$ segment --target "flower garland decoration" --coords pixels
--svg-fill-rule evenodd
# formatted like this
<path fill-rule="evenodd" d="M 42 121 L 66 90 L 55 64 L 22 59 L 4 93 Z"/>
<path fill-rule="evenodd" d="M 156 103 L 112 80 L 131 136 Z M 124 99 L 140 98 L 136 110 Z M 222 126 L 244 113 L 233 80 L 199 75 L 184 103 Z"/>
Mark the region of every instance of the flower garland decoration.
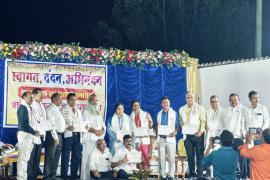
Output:
<path fill-rule="evenodd" d="M 165 65 L 166 66 L 171 67 L 175 66 L 180 67 L 186 67 L 190 65 L 189 55 L 184 51 L 176 51 L 167 52 L 148 50 L 143 51 L 123 50 L 111 48 L 110 49 L 96 48 L 87 48 L 81 47 L 75 44 L 51 45 L 39 43 L 33 43 L 29 42 L 25 44 L 12 44 L 0 42 L 0 59 L 23 60 L 37 61 L 48 62 L 58 62 L 67 63 L 67 62 L 87 64 L 99 64 L 103 65 L 110 64 L 120 64 L 133 66 L 138 67 L 144 67 L 144 65 L 161 66 Z"/>

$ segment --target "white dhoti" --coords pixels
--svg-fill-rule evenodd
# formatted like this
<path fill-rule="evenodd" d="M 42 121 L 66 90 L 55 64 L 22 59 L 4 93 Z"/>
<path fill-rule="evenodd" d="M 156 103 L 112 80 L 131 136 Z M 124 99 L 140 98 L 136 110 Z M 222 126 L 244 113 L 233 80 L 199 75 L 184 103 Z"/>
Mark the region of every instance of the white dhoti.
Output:
<path fill-rule="evenodd" d="M 87 141 L 82 144 L 83 146 L 82 156 L 81 173 L 81 179 L 83 180 L 87 180 L 91 179 L 90 172 L 90 156 L 94 150 L 96 146 L 96 142 L 94 141 Z"/>
<path fill-rule="evenodd" d="M 17 162 L 17 180 L 27 180 L 27 164 L 30 158 L 31 152 L 33 148 L 34 142 L 34 136 L 31 134 L 21 131 L 19 131 L 17 137 L 18 141 L 18 145 L 19 151 Z"/>
<path fill-rule="evenodd" d="M 89 106 L 88 108 L 84 110 L 82 115 L 83 119 L 83 121 L 87 122 L 88 129 L 88 132 L 86 133 L 82 133 L 81 140 L 83 147 L 82 155 L 81 170 L 81 179 L 83 180 L 87 180 L 91 179 L 90 172 L 90 156 L 94 150 L 96 146 L 96 141 L 99 139 L 104 139 L 104 138 L 106 131 L 106 126 L 104 121 L 101 115 L 89 111 Z M 100 136 L 98 136 L 94 133 L 90 133 L 89 130 L 92 128 L 99 131 L 103 129 L 104 133 Z"/>

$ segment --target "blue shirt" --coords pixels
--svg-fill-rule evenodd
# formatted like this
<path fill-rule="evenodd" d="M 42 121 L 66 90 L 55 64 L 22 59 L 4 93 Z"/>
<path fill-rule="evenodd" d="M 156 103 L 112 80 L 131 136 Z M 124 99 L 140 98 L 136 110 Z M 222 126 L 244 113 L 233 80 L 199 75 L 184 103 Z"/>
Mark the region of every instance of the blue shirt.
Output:
<path fill-rule="evenodd" d="M 202 166 L 207 167 L 211 166 L 212 164 L 214 172 L 213 173 L 215 178 L 219 180 L 235 180 L 236 178 L 236 171 L 238 163 L 238 153 L 235 151 L 230 147 L 222 147 L 217 150 L 216 150 L 211 153 L 207 157 L 203 158 L 201 162 Z"/>
<path fill-rule="evenodd" d="M 163 112 L 162 110 L 161 119 L 161 125 L 168 125 L 168 112 Z M 178 113 L 176 113 L 175 128 L 179 128 L 180 122 L 179 124 Z"/>
<path fill-rule="evenodd" d="M 162 110 L 161 121 L 161 125 L 168 125 L 168 112 L 163 112 Z"/>

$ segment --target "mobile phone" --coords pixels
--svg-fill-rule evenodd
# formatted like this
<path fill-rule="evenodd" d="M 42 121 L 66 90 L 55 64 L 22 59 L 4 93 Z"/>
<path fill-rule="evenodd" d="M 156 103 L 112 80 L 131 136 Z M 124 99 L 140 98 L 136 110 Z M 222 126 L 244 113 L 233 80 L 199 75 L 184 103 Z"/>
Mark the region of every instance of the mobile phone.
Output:
<path fill-rule="evenodd" d="M 220 144 L 220 139 L 218 138 L 217 140 L 216 138 L 214 144 Z"/>
<path fill-rule="evenodd" d="M 258 129 L 256 128 L 252 128 L 254 127 L 250 128 L 249 129 L 249 133 L 253 134 L 257 134 L 258 133 Z"/>
<path fill-rule="evenodd" d="M 217 136 L 212 138 L 212 142 L 213 146 L 218 145 L 220 145 L 220 137 Z"/>

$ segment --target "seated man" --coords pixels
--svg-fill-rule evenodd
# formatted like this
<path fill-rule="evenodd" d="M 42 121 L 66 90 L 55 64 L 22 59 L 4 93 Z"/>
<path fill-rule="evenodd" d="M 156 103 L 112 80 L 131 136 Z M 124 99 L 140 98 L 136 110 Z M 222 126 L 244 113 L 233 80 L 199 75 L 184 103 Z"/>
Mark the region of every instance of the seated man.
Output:
<path fill-rule="evenodd" d="M 117 173 L 111 169 L 111 165 L 112 155 L 106 146 L 105 140 L 103 139 L 98 139 L 96 143 L 96 148 L 93 152 L 90 157 L 90 174 L 92 179 L 113 179 L 112 177 L 116 178 L 117 177 Z"/>
<path fill-rule="evenodd" d="M 116 168 L 114 169 L 118 170 L 118 178 L 123 179 L 128 179 L 128 174 L 132 174 L 134 170 L 135 171 L 138 170 L 136 166 L 136 165 L 142 163 L 140 162 L 133 162 L 127 158 L 129 157 L 133 154 L 139 153 L 140 152 L 132 148 L 132 144 L 133 140 L 131 136 L 129 135 L 125 135 L 123 138 L 123 145 L 115 154 L 112 161 L 112 168 Z M 140 168 L 141 170 L 141 167 Z"/>
<path fill-rule="evenodd" d="M 209 155 L 210 150 L 213 146 L 212 141 L 210 141 L 209 146 L 209 147 L 206 152 L 206 156 L 202 161 L 202 166 L 206 167 L 213 166 L 214 173 L 214 179 L 225 180 L 235 180 L 236 178 L 236 172 L 238 161 L 238 156 L 237 152 L 232 149 L 231 146 L 233 142 L 234 138 L 233 134 L 229 131 L 225 130 L 221 133 L 220 138 L 221 147 L 217 150 L 212 151 Z"/>
<path fill-rule="evenodd" d="M 251 134 L 247 133 L 246 137 L 246 141 L 245 144 L 240 147 L 240 155 L 244 157 L 250 159 L 250 179 L 253 180 L 258 180 L 269 179 L 270 177 L 270 167 L 269 169 L 270 161 L 270 129 L 266 128 L 263 132 L 262 134 L 262 138 L 261 140 L 262 144 L 254 146 L 255 147 L 249 148 L 248 147 L 248 146 L 251 142 Z"/>

